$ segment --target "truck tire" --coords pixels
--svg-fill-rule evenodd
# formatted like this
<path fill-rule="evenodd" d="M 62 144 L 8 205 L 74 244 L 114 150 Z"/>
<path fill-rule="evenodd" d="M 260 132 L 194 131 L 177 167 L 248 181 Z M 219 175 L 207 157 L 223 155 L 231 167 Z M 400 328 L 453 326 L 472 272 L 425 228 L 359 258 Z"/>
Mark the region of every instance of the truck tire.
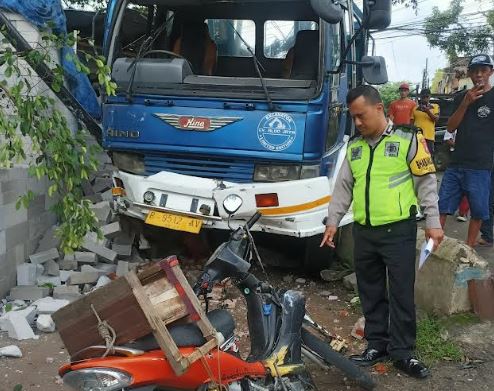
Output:
<path fill-rule="evenodd" d="M 375 388 L 376 384 L 369 374 L 365 372 L 344 356 L 332 349 L 327 342 L 325 342 L 304 328 L 302 328 L 301 331 L 302 343 L 305 348 L 319 356 L 326 365 L 330 366 L 334 366 L 340 370 L 351 379 L 355 381 L 359 386 L 366 390 L 372 390 Z"/>

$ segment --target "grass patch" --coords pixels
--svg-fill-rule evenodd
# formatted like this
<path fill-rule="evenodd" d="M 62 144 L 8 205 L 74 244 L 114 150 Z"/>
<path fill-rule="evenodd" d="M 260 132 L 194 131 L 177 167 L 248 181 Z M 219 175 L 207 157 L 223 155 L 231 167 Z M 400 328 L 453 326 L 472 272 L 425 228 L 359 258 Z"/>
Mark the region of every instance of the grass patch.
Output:
<path fill-rule="evenodd" d="M 447 329 L 458 327 L 463 327 L 472 325 L 480 322 L 480 320 L 475 314 L 468 312 L 462 313 L 454 314 L 448 317 L 442 318 L 440 320 L 440 324 Z"/>
<path fill-rule="evenodd" d="M 456 361 L 460 361 L 463 357 L 463 353 L 459 346 L 448 340 L 446 330 L 442 324 L 441 321 L 436 318 L 429 317 L 422 320 L 417 323 L 417 354 L 419 359 L 423 361 L 428 365 L 431 365 L 441 360 Z"/>

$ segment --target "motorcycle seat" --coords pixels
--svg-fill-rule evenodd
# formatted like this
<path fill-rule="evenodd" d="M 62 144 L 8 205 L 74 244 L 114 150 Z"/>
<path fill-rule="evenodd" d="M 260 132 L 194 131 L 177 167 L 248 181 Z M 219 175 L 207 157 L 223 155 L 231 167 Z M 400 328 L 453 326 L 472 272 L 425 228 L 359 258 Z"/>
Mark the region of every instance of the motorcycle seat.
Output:
<path fill-rule="evenodd" d="M 203 336 L 198 326 L 194 323 L 189 323 L 169 327 L 168 329 L 176 344 L 179 347 L 201 346 L 207 342 Z M 232 337 L 235 329 L 235 322 L 232 316 L 227 310 L 217 309 L 208 313 L 207 317 L 216 331 L 220 332 L 226 340 Z M 161 349 L 153 334 L 149 334 L 135 341 L 122 345 L 125 347 L 146 351 Z"/>

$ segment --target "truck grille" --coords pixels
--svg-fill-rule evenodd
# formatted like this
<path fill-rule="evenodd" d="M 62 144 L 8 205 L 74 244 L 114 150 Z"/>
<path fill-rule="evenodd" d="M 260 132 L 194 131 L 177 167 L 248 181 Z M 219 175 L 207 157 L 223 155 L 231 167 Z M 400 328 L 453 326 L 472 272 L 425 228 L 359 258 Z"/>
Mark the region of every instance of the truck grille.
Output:
<path fill-rule="evenodd" d="M 194 156 L 186 158 L 184 156 L 170 155 L 169 154 L 163 155 L 146 155 L 144 160 L 145 164 L 146 175 L 151 175 L 163 171 L 206 178 L 217 179 L 240 183 L 250 182 L 253 178 L 254 168 L 254 164 L 244 161 L 235 159 L 201 156 Z"/>

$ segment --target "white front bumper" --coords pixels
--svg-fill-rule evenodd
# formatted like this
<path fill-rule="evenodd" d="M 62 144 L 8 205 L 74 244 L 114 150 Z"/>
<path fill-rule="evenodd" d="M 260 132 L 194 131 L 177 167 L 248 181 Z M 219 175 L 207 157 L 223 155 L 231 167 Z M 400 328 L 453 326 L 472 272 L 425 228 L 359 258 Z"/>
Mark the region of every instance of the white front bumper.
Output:
<path fill-rule="evenodd" d="M 166 172 L 162 172 L 146 177 L 118 171 L 113 175 L 123 181 L 126 195 L 117 202 L 118 212 L 144 220 L 151 209 L 202 218 L 204 228 L 229 229 L 227 221 L 229 216 L 223 207 L 223 201 L 230 193 L 242 197 L 243 203 L 231 222 L 233 227 L 248 219 L 258 210 L 264 215 L 253 229 L 276 234 L 299 237 L 308 237 L 324 232 L 323 220 L 327 213 L 328 203 L 330 199 L 328 178 L 322 177 L 288 182 L 239 184 Z M 255 194 L 278 193 L 279 207 L 257 208 Z M 144 203 L 143 195 L 147 191 L 151 191 L 156 195 L 153 204 Z M 343 218 L 341 226 L 352 222 L 351 213 Z"/>

